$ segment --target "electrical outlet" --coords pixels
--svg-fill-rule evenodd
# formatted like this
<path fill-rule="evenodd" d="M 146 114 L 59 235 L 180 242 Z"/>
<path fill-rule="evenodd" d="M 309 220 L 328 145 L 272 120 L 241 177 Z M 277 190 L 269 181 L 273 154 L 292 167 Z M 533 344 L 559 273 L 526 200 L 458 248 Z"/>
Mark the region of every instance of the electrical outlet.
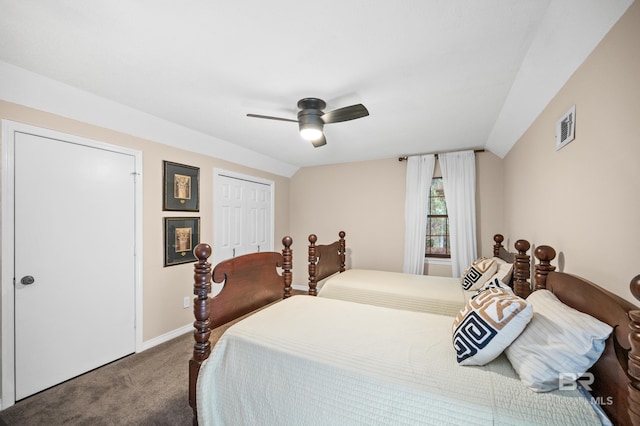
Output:
<path fill-rule="evenodd" d="M 190 298 L 188 297 L 184 297 L 183 304 L 183 308 L 185 308 L 185 309 L 190 307 Z"/>

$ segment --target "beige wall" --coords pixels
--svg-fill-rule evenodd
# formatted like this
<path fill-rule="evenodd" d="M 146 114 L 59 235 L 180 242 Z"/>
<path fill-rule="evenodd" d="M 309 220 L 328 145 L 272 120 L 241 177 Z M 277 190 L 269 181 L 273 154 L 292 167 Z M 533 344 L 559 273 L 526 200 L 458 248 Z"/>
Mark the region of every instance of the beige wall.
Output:
<path fill-rule="evenodd" d="M 628 289 L 630 279 L 640 272 L 640 165 L 640 2 L 635 2 L 506 156 L 504 162 L 505 184 L 505 226 L 512 235 L 517 234 L 537 245 L 551 245 L 559 254 L 556 263 L 561 270 L 583 276 L 630 300 L 634 300 Z M 555 123 L 574 103 L 576 107 L 576 139 L 559 151 L 555 151 Z"/>
<path fill-rule="evenodd" d="M 399 162 L 397 158 L 349 163 L 300 169 L 291 179 L 290 188 L 291 211 L 290 218 L 290 228 L 294 243 L 294 282 L 298 285 L 305 285 L 308 274 L 306 267 L 307 238 L 310 233 L 316 233 L 319 243 L 334 242 L 340 229 L 347 233 L 347 266 L 355 268 L 366 268 L 393 271 L 402 271 L 404 248 L 404 209 L 406 162 Z M 505 232 L 502 228 L 502 160 L 487 151 L 476 155 L 477 178 L 478 254 L 491 256 L 494 233 Z M 439 266 L 431 273 L 441 275 L 450 275 L 451 269 Z"/>
<path fill-rule="evenodd" d="M 280 250 L 281 237 L 289 233 L 289 179 L 199 154 L 156 143 L 106 129 L 6 102 L 0 101 L 0 118 L 24 123 L 140 150 L 143 154 L 143 340 L 147 341 L 193 323 L 193 309 L 183 309 L 182 302 L 185 296 L 192 297 L 193 263 L 163 268 L 163 217 L 174 216 L 201 216 L 201 241 L 211 243 L 213 239 L 213 168 L 220 168 L 275 181 L 275 249 Z M 200 167 L 200 213 L 162 212 L 162 164 L 164 160 Z"/>

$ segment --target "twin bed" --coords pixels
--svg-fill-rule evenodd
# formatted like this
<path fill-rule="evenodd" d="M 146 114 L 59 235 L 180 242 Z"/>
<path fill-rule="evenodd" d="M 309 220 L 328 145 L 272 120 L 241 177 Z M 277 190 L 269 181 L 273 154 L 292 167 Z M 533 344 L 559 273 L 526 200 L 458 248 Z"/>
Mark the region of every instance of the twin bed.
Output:
<path fill-rule="evenodd" d="M 605 346 L 603 354 L 592 368 L 591 396 L 586 396 L 576 385 L 549 392 L 533 392 L 523 384 L 504 353 L 484 366 L 459 366 L 452 342 L 452 317 L 426 312 L 416 312 L 324 297 L 291 296 L 291 238 L 284 237 L 282 253 L 262 253 L 243 256 L 222 262 L 212 271 L 208 259 L 212 248 L 202 244 L 196 248 L 194 352 L 190 365 L 190 402 L 201 424 L 465 424 L 601 424 L 603 411 L 614 424 L 638 424 L 640 407 L 640 314 L 633 305 L 582 279 L 553 271 L 554 249 L 544 246 L 536 248 L 535 290 L 549 289 L 565 304 L 615 327 Z M 227 329 L 212 349 L 208 341 L 211 329 L 282 298 L 286 299 L 247 317 Z M 212 279 L 225 285 L 217 296 L 209 297 Z M 640 296 L 640 279 L 639 275 L 631 282 L 632 294 Z"/>
<path fill-rule="evenodd" d="M 346 269 L 346 250 L 345 231 L 340 231 L 338 240 L 329 244 L 318 245 L 315 233 L 309 236 L 308 256 L 309 260 L 309 294 L 323 297 L 414 311 L 456 316 L 460 310 L 477 291 L 477 288 L 467 290 L 463 289 L 460 278 L 420 275 L 375 270 L 357 269 Z M 497 233 L 494 237 L 493 255 L 498 268 L 493 276 L 498 277 L 503 284 L 513 287 L 516 294 L 526 298 L 530 292 L 530 258 L 527 253 L 531 244 L 525 240 L 518 240 L 514 245 L 517 253 L 510 253 L 503 246 L 504 237 Z M 318 282 L 326 280 L 318 292 Z"/>

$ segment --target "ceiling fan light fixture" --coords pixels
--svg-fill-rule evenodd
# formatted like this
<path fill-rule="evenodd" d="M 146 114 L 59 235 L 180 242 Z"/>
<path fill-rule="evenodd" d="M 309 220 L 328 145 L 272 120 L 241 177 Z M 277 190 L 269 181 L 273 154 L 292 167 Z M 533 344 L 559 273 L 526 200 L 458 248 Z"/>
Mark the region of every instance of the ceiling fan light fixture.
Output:
<path fill-rule="evenodd" d="M 323 112 L 327 104 L 322 100 L 317 98 L 304 98 L 297 102 L 300 110 L 297 115 L 298 120 L 287 118 L 278 117 L 254 114 L 247 114 L 248 117 L 293 122 L 298 122 L 301 137 L 312 144 L 316 148 L 326 145 L 327 141 L 323 132 L 324 125 L 327 124 L 348 121 L 368 116 L 370 112 L 361 104 L 357 104 L 336 109 L 327 113 Z"/>
<path fill-rule="evenodd" d="M 300 130 L 300 134 L 302 138 L 308 141 L 312 141 L 317 140 L 321 138 L 323 134 L 321 130 L 317 128 L 309 127 L 305 128 L 301 128 Z"/>
<path fill-rule="evenodd" d="M 302 138 L 308 141 L 314 141 L 320 139 L 323 135 L 323 129 L 324 123 L 320 115 L 321 113 L 320 111 L 319 114 L 311 113 L 300 113 L 298 116 L 298 120 L 299 124 L 300 134 Z"/>

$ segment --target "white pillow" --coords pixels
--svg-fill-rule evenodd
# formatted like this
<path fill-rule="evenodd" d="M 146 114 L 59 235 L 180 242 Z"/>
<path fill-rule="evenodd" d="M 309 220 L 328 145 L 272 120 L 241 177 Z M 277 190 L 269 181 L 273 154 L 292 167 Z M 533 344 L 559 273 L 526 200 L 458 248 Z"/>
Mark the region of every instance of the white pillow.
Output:
<path fill-rule="evenodd" d="M 501 354 L 508 345 L 520 334 L 532 317 L 532 307 L 527 301 L 501 288 L 489 288 L 467 302 L 465 306 L 456 317 L 453 324 L 453 345 L 457 355 L 457 362 L 462 365 L 483 365 L 491 361 Z"/>
<path fill-rule="evenodd" d="M 569 378 L 579 378 L 597 361 L 604 349 L 606 340 L 612 331 L 612 327 L 587 314 L 578 311 L 564 304 L 550 290 L 537 290 L 526 299 L 533 305 L 534 315 L 532 321 L 523 332 L 505 351 L 506 355 L 523 383 L 535 392 L 544 392 L 559 389 L 560 377 L 565 381 Z"/>
<path fill-rule="evenodd" d="M 508 285 L 510 283 L 513 273 L 513 269 L 514 265 L 498 257 L 492 258 L 495 260 L 498 266 L 497 272 L 495 274 L 492 278 L 498 278 L 504 283 Z"/>
<path fill-rule="evenodd" d="M 463 272 L 461 282 L 462 286 L 464 290 L 477 290 L 491 278 L 497 271 L 497 263 L 494 259 L 484 258 L 480 258 L 474 262 Z"/>

